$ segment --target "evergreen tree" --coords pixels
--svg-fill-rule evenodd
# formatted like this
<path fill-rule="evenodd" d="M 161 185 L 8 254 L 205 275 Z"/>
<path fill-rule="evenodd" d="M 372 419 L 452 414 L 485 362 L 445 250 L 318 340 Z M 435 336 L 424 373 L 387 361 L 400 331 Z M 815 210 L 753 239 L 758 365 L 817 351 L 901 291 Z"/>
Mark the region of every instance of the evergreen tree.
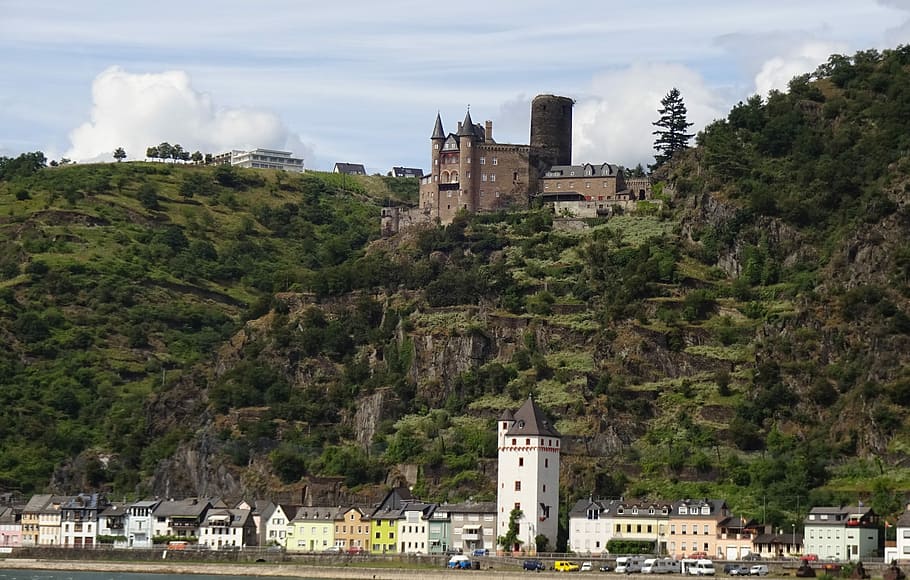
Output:
<path fill-rule="evenodd" d="M 118 147 L 113 153 L 113 157 L 119 162 L 120 162 L 127 157 L 127 155 L 125 151 L 122 147 Z"/>
<path fill-rule="evenodd" d="M 693 125 L 687 121 L 687 109 L 678 89 L 674 87 L 661 101 L 662 106 L 658 111 L 660 118 L 652 124 L 659 129 L 652 132 L 656 137 L 654 144 L 656 150 L 655 163 L 651 168 L 656 168 L 669 161 L 676 152 L 688 148 L 688 142 L 695 135 L 686 133 L 687 129 Z"/>

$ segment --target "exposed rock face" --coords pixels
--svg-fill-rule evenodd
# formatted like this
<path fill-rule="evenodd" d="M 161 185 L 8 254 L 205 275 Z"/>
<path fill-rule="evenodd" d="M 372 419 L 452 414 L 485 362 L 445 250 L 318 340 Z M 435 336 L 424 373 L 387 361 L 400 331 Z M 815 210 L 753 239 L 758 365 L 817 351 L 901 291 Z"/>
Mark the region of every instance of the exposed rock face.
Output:
<path fill-rule="evenodd" d="M 394 395 L 390 389 L 380 389 L 374 393 L 360 398 L 353 419 L 354 438 L 363 449 L 369 449 L 377 430 L 378 422 L 386 415 L 385 410 L 388 403 Z"/>
<path fill-rule="evenodd" d="M 179 446 L 176 452 L 171 458 L 161 461 L 150 484 L 152 494 L 161 497 L 229 497 L 236 498 L 243 497 L 243 490 L 239 479 L 232 469 L 225 465 L 220 445 L 214 437 L 204 431 L 187 443 Z"/>

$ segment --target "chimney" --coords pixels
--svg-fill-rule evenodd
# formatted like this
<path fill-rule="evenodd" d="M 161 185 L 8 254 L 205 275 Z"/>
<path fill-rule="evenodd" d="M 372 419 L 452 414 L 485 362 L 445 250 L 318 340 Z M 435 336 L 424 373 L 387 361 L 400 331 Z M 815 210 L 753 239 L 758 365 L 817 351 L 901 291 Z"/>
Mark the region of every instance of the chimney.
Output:
<path fill-rule="evenodd" d="M 462 122 L 459 121 L 457 124 L 457 130 L 456 135 L 462 132 Z"/>
<path fill-rule="evenodd" d="M 493 135 L 492 120 L 485 120 L 485 138 L 488 142 L 493 140 Z"/>

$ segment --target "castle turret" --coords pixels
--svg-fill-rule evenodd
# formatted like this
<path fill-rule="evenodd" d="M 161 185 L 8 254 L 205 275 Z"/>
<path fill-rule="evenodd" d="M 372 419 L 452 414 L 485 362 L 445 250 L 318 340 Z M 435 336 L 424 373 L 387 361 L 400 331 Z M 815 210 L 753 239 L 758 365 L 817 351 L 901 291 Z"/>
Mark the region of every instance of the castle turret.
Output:
<path fill-rule="evenodd" d="M 476 211 L 475 195 L 477 190 L 474 184 L 476 176 L 472 170 L 474 151 L 474 147 L 476 140 L 475 128 L 468 109 L 457 134 L 459 141 L 459 173 L 460 195 L 458 209 L 463 209 L 472 212 Z"/>
<path fill-rule="evenodd" d="M 572 157 L 572 110 L 575 103 L 571 98 L 553 95 L 538 95 L 532 100 L 531 109 L 530 140 L 531 150 L 531 164 L 541 175 L 550 167 L 554 165 L 571 165 Z"/>
<path fill-rule="evenodd" d="M 432 181 L 437 182 L 439 181 L 440 168 L 439 165 L 440 154 L 446 137 L 443 127 L 440 114 L 437 113 L 434 129 L 431 138 L 431 168 L 430 172 L 432 177 Z"/>

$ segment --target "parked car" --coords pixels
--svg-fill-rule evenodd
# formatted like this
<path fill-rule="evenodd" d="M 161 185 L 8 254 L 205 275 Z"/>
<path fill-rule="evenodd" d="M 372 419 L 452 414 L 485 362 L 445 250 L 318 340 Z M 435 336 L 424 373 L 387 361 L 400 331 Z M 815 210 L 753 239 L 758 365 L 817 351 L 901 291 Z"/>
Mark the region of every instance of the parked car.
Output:
<path fill-rule="evenodd" d="M 579 565 L 569 561 L 556 561 L 554 564 L 554 570 L 560 572 L 570 572 L 579 570 Z"/>
<path fill-rule="evenodd" d="M 742 559 L 745 561 L 758 561 L 762 559 L 761 555 L 757 553 L 751 552 L 753 553 L 746 554 Z"/>
<path fill-rule="evenodd" d="M 533 571 L 541 571 L 545 570 L 545 565 L 539 560 L 525 560 L 523 563 L 523 569 Z"/>
<path fill-rule="evenodd" d="M 326 553 L 341 553 L 343 549 L 339 546 L 330 546 L 323 551 Z"/>
<path fill-rule="evenodd" d="M 807 554 L 802 557 L 802 559 L 807 561 L 809 562 L 818 561 L 818 556 L 815 554 Z"/>
<path fill-rule="evenodd" d="M 768 575 L 769 571 L 768 565 L 760 564 L 751 566 L 749 573 L 751 575 L 764 576 Z"/>
<path fill-rule="evenodd" d="M 489 555 L 489 551 L 488 549 L 484 549 L 478 548 L 480 549 L 474 549 L 472 553 L 473 556 L 478 557 L 488 556 Z"/>
<path fill-rule="evenodd" d="M 590 561 L 587 561 L 583 562 L 580 568 L 581 573 L 582 572 L 588 572 L 593 570 L 593 565 Z"/>
<path fill-rule="evenodd" d="M 349 548 L 348 547 L 347 553 L 351 555 L 357 555 L 365 553 L 367 551 L 363 548 L 358 546 L 353 546 Z"/>
<path fill-rule="evenodd" d="M 463 554 L 463 550 L 460 548 L 450 548 L 445 551 L 445 555 L 459 555 Z"/>
<path fill-rule="evenodd" d="M 608 564 L 604 564 L 600 566 L 599 570 L 602 572 L 610 572 L 614 569 Z"/>
<path fill-rule="evenodd" d="M 736 576 L 745 576 L 750 574 L 750 569 L 747 565 L 735 564 L 725 564 L 723 569 L 725 574 Z"/>

